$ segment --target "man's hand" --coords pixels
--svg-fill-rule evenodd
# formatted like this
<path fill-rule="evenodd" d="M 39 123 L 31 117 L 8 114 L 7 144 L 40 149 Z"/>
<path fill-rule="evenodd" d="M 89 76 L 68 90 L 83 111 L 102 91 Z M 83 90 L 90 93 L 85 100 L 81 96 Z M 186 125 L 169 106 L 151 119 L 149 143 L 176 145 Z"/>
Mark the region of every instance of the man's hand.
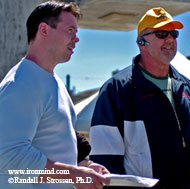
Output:
<path fill-rule="evenodd" d="M 109 173 L 105 167 L 101 165 L 93 163 L 90 166 L 94 168 L 87 168 L 89 167 L 71 165 L 58 162 L 54 162 L 48 159 L 47 162 L 45 169 L 48 170 L 52 170 L 53 167 L 55 172 L 58 170 L 68 170 L 70 174 L 41 174 L 39 177 L 43 178 L 43 181 L 46 181 L 47 177 L 49 177 L 57 179 L 72 179 L 73 182 L 75 187 L 78 189 L 102 189 L 104 185 L 109 185 L 110 181 L 109 179 L 104 177 L 102 174 L 107 173 Z"/>
<path fill-rule="evenodd" d="M 96 171 L 97 173 L 102 174 L 109 174 L 110 172 L 102 165 L 95 163 L 91 163 L 88 167 Z"/>
<path fill-rule="evenodd" d="M 110 182 L 109 179 L 105 178 L 102 174 L 103 173 L 109 173 L 105 167 L 101 165 L 93 163 L 90 165 L 94 168 L 93 169 L 85 167 L 77 167 L 74 172 L 75 172 L 73 179 L 74 183 L 75 183 L 74 186 L 78 189 L 98 189 L 102 189 L 104 185 L 106 185 L 108 186 Z M 93 170 L 94 169 L 96 170 Z"/>

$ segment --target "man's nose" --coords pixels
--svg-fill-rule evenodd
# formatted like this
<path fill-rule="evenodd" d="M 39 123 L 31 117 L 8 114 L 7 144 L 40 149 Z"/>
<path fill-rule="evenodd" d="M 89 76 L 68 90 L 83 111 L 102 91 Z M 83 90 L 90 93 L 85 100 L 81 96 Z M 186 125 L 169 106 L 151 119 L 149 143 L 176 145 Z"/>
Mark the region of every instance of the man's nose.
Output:
<path fill-rule="evenodd" d="M 73 40 L 75 43 L 79 42 L 79 39 L 76 35 L 73 39 Z"/>
<path fill-rule="evenodd" d="M 169 33 L 167 39 L 174 39 L 172 35 L 170 34 L 172 33 Z"/>

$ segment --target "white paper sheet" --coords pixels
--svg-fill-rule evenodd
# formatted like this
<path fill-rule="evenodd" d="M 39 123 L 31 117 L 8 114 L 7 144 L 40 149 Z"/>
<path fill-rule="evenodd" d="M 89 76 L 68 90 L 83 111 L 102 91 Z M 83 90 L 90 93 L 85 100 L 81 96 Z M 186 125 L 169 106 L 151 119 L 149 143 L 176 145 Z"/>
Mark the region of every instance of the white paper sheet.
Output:
<path fill-rule="evenodd" d="M 131 175 L 127 175 L 111 174 L 105 174 L 104 176 L 110 179 L 110 186 L 128 186 L 145 187 L 152 187 L 160 180 L 158 179 L 148 178 L 142 177 Z"/>

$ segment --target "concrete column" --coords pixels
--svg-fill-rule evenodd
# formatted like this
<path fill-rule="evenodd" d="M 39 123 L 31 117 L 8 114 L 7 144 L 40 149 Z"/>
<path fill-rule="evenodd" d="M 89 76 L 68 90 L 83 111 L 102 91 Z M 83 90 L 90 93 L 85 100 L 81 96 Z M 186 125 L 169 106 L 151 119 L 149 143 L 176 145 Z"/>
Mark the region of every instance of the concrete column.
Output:
<path fill-rule="evenodd" d="M 25 55 L 27 48 L 27 41 L 26 24 L 26 20 L 29 15 L 36 5 L 42 2 L 42 0 L 0 0 L 0 82 L 9 70 L 12 67 Z"/>

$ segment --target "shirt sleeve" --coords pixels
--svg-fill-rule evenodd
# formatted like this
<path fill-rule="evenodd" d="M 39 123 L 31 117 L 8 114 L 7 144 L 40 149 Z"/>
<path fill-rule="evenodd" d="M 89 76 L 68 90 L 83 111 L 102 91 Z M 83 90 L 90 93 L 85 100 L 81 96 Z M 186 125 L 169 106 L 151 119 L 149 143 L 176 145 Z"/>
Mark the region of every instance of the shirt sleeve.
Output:
<path fill-rule="evenodd" d="M 46 156 L 32 145 L 32 141 L 35 135 L 37 129 L 41 114 L 43 110 L 40 104 L 38 99 L 39 95 L 36 94 L 36 90 L 31 90 L 30 86 L 27 86 L 22 83 L 22 84 L 15 85 L 14 82 L 6 84 L 3 89 L 1 87 L 0 96 L 0 151 L 0 167 L 1 173 L 6 174 L 8 173 L 8 170 L 27 170 L 25 169 L 34 170 L 44 170 L 47 160 Z M 29 175 L 19 174 L 18 177 L 24 178 L 28 178 Z"/>
<path fill-rule="evenodd" d="M 122 136 L 123 125 L 120 112 L 121 99 L 119 97 L 117 93 L 117 88 L 115 88 L 113 82 L 109 82 L 102 87 L 96 104 L 92 120 L 90 131 L 90 142 L 92 149 L 90 155 L 90 159 L 105 166 L 111 173 L 116 173 L 123 174 L 125 173 L 123 164 L 124 158 L 124 144 Z"/>

